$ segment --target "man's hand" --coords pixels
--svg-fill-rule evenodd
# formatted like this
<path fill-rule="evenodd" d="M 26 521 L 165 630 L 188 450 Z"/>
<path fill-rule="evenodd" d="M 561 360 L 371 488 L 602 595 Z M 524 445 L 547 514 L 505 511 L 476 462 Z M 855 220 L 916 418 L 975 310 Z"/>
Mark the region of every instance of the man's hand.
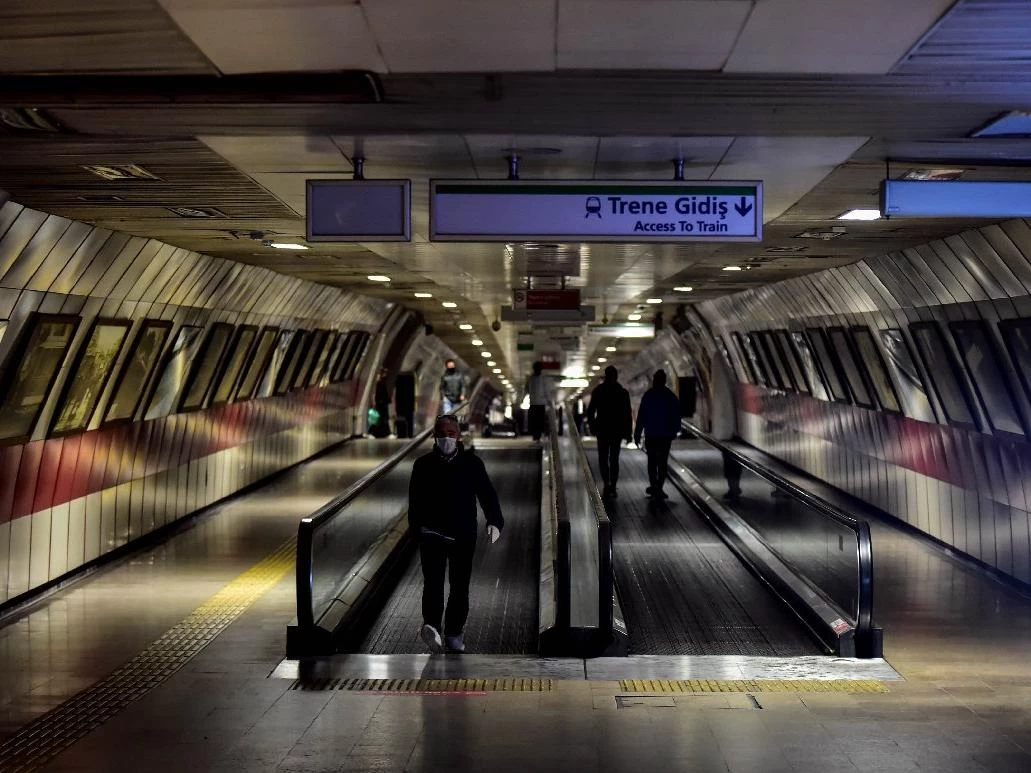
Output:
<path fill-rule="evenodd" d="M 492 525 L 488 525 L 487 530 L 488 535 L 491 545 L 497 542 L 501 535 L 501 531 L 496 526 Z"/>

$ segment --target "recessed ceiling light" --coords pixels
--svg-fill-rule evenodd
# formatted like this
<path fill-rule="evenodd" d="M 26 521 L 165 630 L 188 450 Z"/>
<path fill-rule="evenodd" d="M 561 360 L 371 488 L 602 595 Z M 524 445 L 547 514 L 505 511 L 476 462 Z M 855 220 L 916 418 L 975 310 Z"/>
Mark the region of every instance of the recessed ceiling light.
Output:
<path fill-rule="evenodd" d="M 492 357 L 491 353 L 487 351 L 481 351 L 480 353 L 482 357 L 486 358 L 488 359 Z"/>
<path fill-rule="evenodd" d="M 473 346 L 480 347 L 478 346 L 483 346 L 483 341 L 479 339 L 475 338 L 471 340 L 471 342 Z"/>
<path fill-rule="evenodd" d="M 678 286 L 674 288 L 674 292 L 680 292 L 685 293 L 693 291 L 693 287 L 687 286 Z"/>
<path fill-rule="evenodd" d="M 592 365 L 591 368 L 592 371 L 596 371 L 600 370 L 600 366 L 596 365 Z"/>
<path fill-rule="evenodd" d="M 646 302 L 649 304 L 660 304 L 662 303 L 662 299 L 658 298 L 648 298 Z"/>
<path fill-rule="evenodd" d="M 881 214 L 880 210 L 874 209 L 852 209 L 837 217 L 838 220 L 846 220 L 869 221 L 877 220 L 881 218 Z"/>
<path fill-rule="evenodd" d="M 607 358 L 603 357 L 598 357 L 596 362 L 603 363 L 607 362 Z"/>
<path fill-rule="evenodd" d="M 457 308 L 458 303 L 447 301 L 441 303 L 444 308 Z"/>
<path fill-rule="evenodd" d="M 286 250 L 308 250 L 309 246 L 293 243 L 272 242 L 267 245 L 275 249 Z"/>
<path fill-rule="evenodd" d="M 722 270 L 727 271 L 740 271 L 743 269 L 739 266 L 733 265 L 731 266 L 724 266 Z"/>
<path fill-rule="evenodd" d="M 472 325 L 467 323 L 463 323 L 459 325 L 459 329 L 468 331 L 473 329 Z"/>
<path fill-rule="evenodd" d="M 639 321 L 642 317 L 642 315 L 637 313 L 633 313 L 628 315 L 628 319 L 631 321 Z"/>
<path fill-rule="evenodd" d="M 502 372 L 500 368 L 494 368 L 492 372 L 495 374 L 499 374 Z"/>
<path fill-rule="evenodd" d="M 431 298 L 433 297 L 431 293 L 420 292 L 416 292 L 415 294 L 414 292 L 414 297 L 419 298 Z"/>
<path fill-rule="evenodd" d="M 496 362 L 492 360 L 487 362 L 488 367 L 494 367 L 496 364 Z"/>
<path fill-rule="evenodd" d="M 391 280 L 389 276 L 383 275 L 370 275 L 366 277 L 369 281 L 378 282 L 390 282 Z"/>
<path fill-rule="evenodd" d="M 609 346 L 605 348 L 606 353 L 607 352 L 615 352 L 617 351 L 617 347 L 613 346 Z"/>

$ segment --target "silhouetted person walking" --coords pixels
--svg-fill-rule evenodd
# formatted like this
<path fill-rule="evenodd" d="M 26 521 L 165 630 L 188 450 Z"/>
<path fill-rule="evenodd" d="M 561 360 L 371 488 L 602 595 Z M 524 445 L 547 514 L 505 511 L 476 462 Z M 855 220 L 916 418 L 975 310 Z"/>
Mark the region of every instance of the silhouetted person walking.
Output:
<path fill-rule="evenodd" d="M 642 431 L 645 437 L 645 448 L 648 459 L 648 473 L 650 485 L 646 492 L 654 499 L 669 499 L 662 489 L 668 472 L 668 458 L 672 442 L 680 431 L 681 421 L 681 408 L 679 399 L 666 385 L 666 373 L 660 369 L 653 376 L 653 386 L 643 396 L 638 412 L 635 434 L 635 440 L 640 446 Z"/>
<path fill-rule="evenodd" d="M 422 601 L 423 624 L 420 636 L 434 654 L 446 648 L 448 652 L 460 653 L 466 651 L 462 636 L 469 610 L 469 588 L 477 538 L 477 501 L 485 514 L 488 538 L 492 544 L 499 539 L 504 522 L 498 498 L 481 458 L 462 447 L 459 421 L 453 414 L 437 417 L 434 429 L 434 449 L 414 462 L 410 483 L 408 520 L 411 530 L 418 538 L 424 582 Z M 445 612 L 444 589 L 446 575 L 450 588 Z"/>
<path fill-rule="evenodd" d="M 548 377 L 543 375 L 543 365 L 539 361 L 533 363 L 533 373 L 528 379 L 526 385 L 526 392 L 529 399 L 529 414 L 528 418 L 529 430 L 535 441 L 539 441 L 547 425 L 547 406 L 551 399 Z"/>
<path fill-rule="evenodd" d="M 587 412 L 587 420 L 597 440 L 600 474 L 604 485 L 603 497 L 618 497 L 617 486 L 619 475 L 619 459 L 622 441 L 631 441 L 633 424 L 629 392 L 618 383 L 618 371 L 614 366 L 610 366 L 605 369 L 605 380 L 593 390 Z"/>

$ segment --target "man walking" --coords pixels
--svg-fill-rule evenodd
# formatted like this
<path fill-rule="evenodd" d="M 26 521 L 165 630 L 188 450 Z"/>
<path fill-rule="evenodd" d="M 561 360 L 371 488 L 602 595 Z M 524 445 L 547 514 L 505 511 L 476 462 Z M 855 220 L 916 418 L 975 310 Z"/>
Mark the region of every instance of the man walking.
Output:
<path fill-rule="evenodd" d="M 420 635 L 432 653 L 465 651 L 462 634 L 469 610 L 469 588 L 477 538 L 477 501 L 483 510 L 487 523 L 487 534 L 491 544 L 499 540 L 504 522 L 498 498 L 481 459 L 462 447 L 459 421 L 454 415 L 444 415 L 437 418 L 434 428 L 434 449 L 414 462 L 410 484 L 408 517 L 411 530 L 418 539 L 424 582 L 422 601 L 423 624 Z M 444 590 L 445 576 L 449 579 L 450 589 L 445 612 Z"/>
<path fill-rule="evenodd" d="M 445 364 L 446 369 L 440 381 L 440 391 L 442 406 L 442 413 L 447 414 L 453 413 L 461 403 L 465 401 L 465 376 L 456 370 L 455 360 L 448 359 Z"/>
<path fill-rule="evenodd" d="M 530 433 L 535 441 L 539 441 L 546 427 L 547 419 L 546 409 L 550 399 L 550 386 L 547 377 L 543 375 L 543 364 L 539 361 L 533 363 L 533 373 L 528 379 L 526 385 L 526 392 L 530 402 L 528 420 Z"/>
<path fill-rule="evenodd" d="M 636 442 L 640 446 L 642 431 L 645 436 L 645 447 L 648 459 L 648 473 L 650 485 L 646 491 L 655 500 L 669 499 L 662 489 L 667 475 L 668 458 L 672 442 L 680 430 L 681 412 L 680 401 L 674 393 L 666 387 L 666 373 L 661 369 L 654 372 L 652 388 L 645 393 L 640 404 L 634 436 Z"/>
<path fill-rule="evenodd" d="M 604 486 L 603 497 L 618 497 L 617 486 L 619 475 L 619 459 L 622 441 L 631 441 L 632 429 L 632 418 L 630 398 L 627 390 L 618 383 L 618 371 L 614 366 L 607 366 L 604 381 L 593 390 L 587 412 L 587 418 L 592 431 L 597 440 L 600 473 Z"/>

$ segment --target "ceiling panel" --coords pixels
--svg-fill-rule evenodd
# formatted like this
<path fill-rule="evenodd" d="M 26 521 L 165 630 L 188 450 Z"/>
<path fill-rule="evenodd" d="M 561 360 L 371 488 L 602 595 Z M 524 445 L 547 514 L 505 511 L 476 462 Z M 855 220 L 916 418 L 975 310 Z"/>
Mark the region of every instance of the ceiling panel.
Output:
<path fill-rule="evenodd" d="M 819 0 L 763 0 L 757 3 L 725 67 L 724 72 L 803 73 L 840 73 L 861 74 L 886 73 L 912 48 L 956 0 Z"/>
<path fill-rule="evenodd" d="M 389 70 L 395 72 L 505 72 L 553 70 L 555 66 L 555 0 L 419 0 L 364 0 L 361 4 Z"/>
<path fill-rule="evenodd" d="M 593 177 L 598 150 L 598 139 L 594 137 L 545 136 L 537 135 L 516 136 L 482 135 L 467 135 L 465 139 L 473 159 L 478 177 L 487 178 L 503 178 L 507 176 L 508 165 L 506 159 L 514 149 L 519 157 L 519 174 L 523 179 L 589 179 Z"/>
<path fill-rule="evenodd" d="M 263 172 L 327 172 L 332 171 L 347 173 L 352 172 L 352 165 L 344 153 L 330 137 L 315 135 L 284 135 L 255 137 L 237 136 L 203 136 L 198 138 L 213 150 L 235 166 L 250 173 Z"/>
<path fill-rule="evenodd" d="M 0 73 L 128 73 L 193 74 L 214 72 L 212 65 L 152 0 L 4 0 L 0 5 Z"/>
<path fill-rule="evenodd" d="M 718 70 L 722 68 L 753 5 L 752 0 L 650 0 L 634 3 L 631 11 L 626 0 L 559 0 L 558 22 L 557 65 L 560 69 L 649 69 Z"/>
<path fill-rule="evenodd" d="M 708 179 L 734 140 L 729 137 L 645 137 L 620 136 L 600 138 L 596 175 L 599 178 L 632 179 L 667 179 L 673 177 L 673 159 L 682 158 L 685 162 L 685 177 L 696 179 Z"/>
<path fill-rule="evenodd" d="M 741 137 L 736 139 L 712 176 L 715 180 L 764 180 L 764 222 L 773 221 L 822 180 L 838 165 L 844 162 L 866 142 L 868 138 L 840 137 L 813 137 L 807 138 L 773 137 Z"/>
<path fill-rule="evenodd" d="M 159 0 L 194 44 L 225 74 L 244 73 L 362 69 L 382 72 L 385 68 L 360 7 L 357 3 L 310 2 L 291 0 L 248 2 L 237 0 Z"/>

